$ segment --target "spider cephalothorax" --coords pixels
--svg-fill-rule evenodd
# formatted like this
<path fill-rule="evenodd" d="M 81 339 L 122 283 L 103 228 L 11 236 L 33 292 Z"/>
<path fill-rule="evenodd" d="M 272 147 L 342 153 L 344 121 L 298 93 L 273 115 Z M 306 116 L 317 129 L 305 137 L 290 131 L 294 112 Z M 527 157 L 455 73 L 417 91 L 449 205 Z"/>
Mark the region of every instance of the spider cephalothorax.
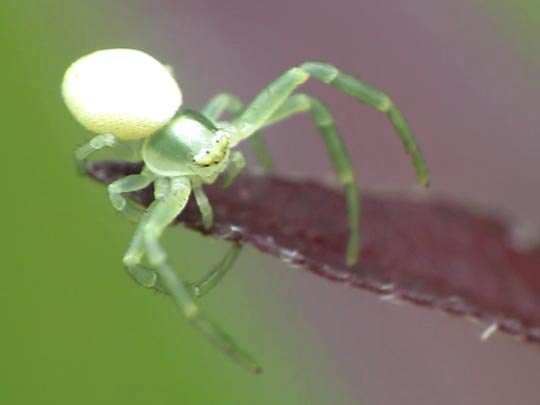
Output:
<path fill-rule="evenodd" d="M 270 162 L 258 134 L 261 129 L 298 113 L 309 112 L 323 139 L 344 192 L 348 210 L 350 235 L 347 243 L 346 264 L 355 264 L 359 255 L 359 200 L 353 168 L 330 111 L 322 102 L 311 96 L 293 92 L 303 83 L 313 77 L 386 114 L 412 159 L 419 183 L 428 185 L 427 168 L 414 136 L 404 117 L 386 94 L 326 63 L 307 62 L 287 70 L 260 92 L 245 109 L 238 98 L 229 94 L 221 94 L 212 99 L 200 112 L 180 109 L 183 97 L 170 69 L 143 52 L 129 49 L 112 49 L 95 52 L 80 59 L 67 69 L 61 89 L 67 106 L 84 127 L 99 134 L 77 150 L 76 159 L 81 166 L 94 151 L 113 146 L 122 141 L 143 140 L 139 149 L 145 166 L 140 174 L 124 177 L 109 185 L 108 191 L 113 207 L 139 222 L 138 227 L 123 259 L 129 274 L 141 285 L 167 293 L 192 324 L 235 361 L 256 373 L 260 368 L 251 356 L 238 348 L 232 339 L 201 313 L 194 301 L 215 286 L 232 265 L 241 247 L 236 243 L 219 265 L 197 283 L 185 283 L 172 268 L 159 241 L 161 234 L 184 208 L 192 192 L 200 209 L 203 225 L 208 229 L 212 224 L 212 209 L 203 189 L 203 184 L 212 184 L 226 171 L 225 184 L 230 184 L 245 164 L 243 154 L 232 149 L 244 140 L 250 139 L 264 162 Z M 153 183 L 155 187 L 155 200 L 145 212 L 122 194 L 144 188 Z M 232 116 L 232 122 L 222 121 L 221 116 L 226 111 Z"/>
<path fill-rule="evenodd" d="M 228 133 L 219 129 L 201 114 L 187 110 L 181 112 L 163 129 L 149 136 L 142 145 L 142 156 L 146 166 L 155 173 L 161 176 L 199 176 L 207 184 L 206 178 L 212 179 L 223 172 L 227 166 L 230 153 L 230 137 Z"/>

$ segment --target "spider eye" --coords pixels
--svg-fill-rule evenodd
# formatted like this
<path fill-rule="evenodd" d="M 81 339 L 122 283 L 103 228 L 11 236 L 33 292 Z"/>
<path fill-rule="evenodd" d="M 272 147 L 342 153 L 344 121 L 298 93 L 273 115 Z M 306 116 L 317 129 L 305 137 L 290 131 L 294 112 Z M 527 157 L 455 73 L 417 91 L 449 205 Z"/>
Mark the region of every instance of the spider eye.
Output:
<path fill-rule="evenodd" d="M 72 64 L 66 71 L 62 85 L 63 97 L 70 111 L 83 126 L 96 133 L 111 133 L 121 139 L 138 139 L 146 137 L 157 131 L 171 120 L 182 103 L 182 95 L 178 85 L 167 68 L 151 56 L 138 50 L 126 49 L 110 49 L 95 52 L 81 58 Z"/>

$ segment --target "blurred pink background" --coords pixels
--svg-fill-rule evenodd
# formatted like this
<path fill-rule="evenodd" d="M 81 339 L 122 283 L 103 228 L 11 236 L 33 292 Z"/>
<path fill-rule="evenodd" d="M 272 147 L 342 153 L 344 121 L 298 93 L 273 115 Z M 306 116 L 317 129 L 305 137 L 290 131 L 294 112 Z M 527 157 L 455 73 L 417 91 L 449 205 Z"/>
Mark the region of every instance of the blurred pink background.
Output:
<path fill-rule="evenodd" d="M 191 0 L 182 2 L 161 0 L 141 3 L 124 13 L 131 23 L 140 26 L 140 37 L 106 47 L 125 46 L 140 48 L 173 65 L 188 107 L 199 108 L 215 93 L 229 90 L 248 100 L 269 81 L 289 66 L 311 59 L 332 62 L 346 72 L 358 76 L 389 93 L 411 123 L 431 167 L 433 192 L 501 211 L 516 220 L 540 224 L 540 194 L 537 190 L 540 149 L 537 83 L 540 71 L 530 55 L 524 55 L 504 26 L 512 24 L 486 3 L 457 0 L 362 1 L 346 0 L 323 2 L 273 0 L 269 2 Z M 274 259 L 249 251 L 227 283 L 240 283 L 253 289 L 246 294 L 271 308 L 266 318 L 276 326 L 276 339 L 290 338 L 298 347 L 275 348 L 276 354 L 298 363 L 298 380 L 311 382 L 317 391 L 328 389 L 339 393 L 335 403 L 358 404 L 537 404 L 537 377 L 540 373 L 540 350 L 498 334 L 486 343 L 479 342 L 484 326 L 408 305 L 394 306 L 368 293 L 349 289 L 292 269 Z M 355 163 L 361 187 L 407 189 L 415 182 L 411 166 L 386 118 L 337 91 L 312 82 L 302 89 L 319 96 L 333 109 Z M 333 175 L 324 149 L 310 120 L 306 117 L 294 119 L 266 132 L 279 173 L 316 178 Z M 246 324 L 259 318 L 254 313 L 246 317 Z M 226 305 L 211 299 L 207 307 Z M 229 317 L 234 318 L 236 309 L 231 305 Z"/>

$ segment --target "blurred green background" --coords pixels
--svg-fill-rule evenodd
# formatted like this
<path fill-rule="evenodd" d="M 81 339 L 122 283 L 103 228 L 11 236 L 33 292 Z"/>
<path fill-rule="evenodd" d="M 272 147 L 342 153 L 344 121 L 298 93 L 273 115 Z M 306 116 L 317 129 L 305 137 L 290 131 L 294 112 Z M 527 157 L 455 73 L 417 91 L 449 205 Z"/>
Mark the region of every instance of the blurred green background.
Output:
<path fill-rule="evenodd" d="M 296 368 L 288 362 L 293 345 L 268 325 L 254 295 L 234 275 L 204 303 L 210 316 L 219 322 L 265 365 L 265 375 L 256 377 L 237 367 L 192 330 L 167 299 L 137 287 L 125 274 L 120 259 L 134 228 L 112 211 L 102 187 L 76 175 L 72 151 L 88 135 L 67 113 L 60 96 L 59 88 L 64 70 L 74 59 L 93 50 L 108 47 L 138 47 L 137 41 L 149 33 L 139 31 L 124 9 L 133 6 L 129 2 L 7 1 L 0 2 L 1 108 L 3 143 L 3 172 L 6 177 L 2 211 L 2 280 L 0 284 L 0 404 L 189 404 L 312 403 L 323 390 L 309 389 L 295 378 Z M 175 230 L 166 238 L 174 259 L 188 276 L 200 275 L 226 251 L 226 244 L 200 238 L 190 232 Z"/>
<path fill-rule="evenodd" d="M 0 289 L 0 404 L 360 404 L 507 404 L 517 397 L 534 398 L 540 366 L 536 351 L 502 338 L 482 347 L 477 342 L 478 327 L 412 307 L 394 307 L 363 294 L 290 269 L 276 260 L 248 250 L 234 270 L 203 303 L 204 309 L 264 365 L 264 375 L 255 377 L 236 367 L 190 328 L 167 299 L 139 288 L 125 275 L 120 260 L 134 228 L 112 210 L 103 188 L 75 174 L 72 153 L 88 134 L 70 117 L 61 100 L 59 87 L 64 70 L 75 58 L 100 48 L 129 47 L 141 49 L 174 66 L 189 106 L 197 108 L 218 91 L 238 91 L 246 100 L 285 67 L 307 59 L 325 59 L 390 92 L 411 121 L 432 166 L 434 190 L 498 207 L 540 223 L 540 196 L 536 186 L 540 152 L 538 106 L 539 47 L 537 39 L 540 10 L 536 1 L 394 0 L 388 2 L 343 0 L 327 3 L 279 0 L 273 2 L 198 0 L 114 1 L 4 0 L 0 1 L 0 114 L 3 140 L 2 259 Z M 359 108 L 348 99 L 321 87 L 317 89 L 335 110 L 364 186 L 404 187 L 414 182 L 405 156 L 380 115 Z M 326 177 L 332 171 L 308 120 L 282 127 L 287 136 L 269 137 L 280 173 L 300 173 L 307 177 Z M 228 246 L 175 228 L 166 236 L 166 245 L 181 273 L 194 279 L 218 260 Z"/>

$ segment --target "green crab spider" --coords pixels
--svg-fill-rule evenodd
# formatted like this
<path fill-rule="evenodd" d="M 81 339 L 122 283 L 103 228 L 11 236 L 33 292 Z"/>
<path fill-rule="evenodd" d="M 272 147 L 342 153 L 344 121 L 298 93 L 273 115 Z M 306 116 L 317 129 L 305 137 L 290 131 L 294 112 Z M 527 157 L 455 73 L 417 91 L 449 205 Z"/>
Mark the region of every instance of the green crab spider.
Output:
<path fill-rule="evenodd" d="M 237 97 L 229 94 L 219 94 L 200 112 L 181 109 L 182 93 L 169 68 L 141 51 L 128 49 L 110 49 L 95 52 L 81 58 L 68 67 L 63 80 L 62 93 L 69 110 L 82 125 L 98 135 L 75 151 L 77 162 L 81 167 L 94 152 L 128 141 L 136 141 L 144 164 L 142 172 L 119 179 L 108 186 L 110 200 L 115 209 L 139 223 L 123 258 L 124 265 L 134 280 L 143 286 L 167 293 L 187 319 L 214 344 L 236 362 L 254 372 L 262 370 L 256 361 L 244 351 L 217 325 L 208 319 L 194 302 L 216 285 L 232 266 L 241 249 L 240 244 L 234 244 L 221 263 L 195 284 L 186 283 L 174 272 L 160 243 L 160 237 L 169 224 L 182 212 L 192 192 L 200 210 L 204 227 L 212 227 L 212 209 L 203 188 L 225 174 L 225 183 L 230 184 L 245 165 L 243 154 L 233 148 L 250 138 L 264 167 L 270 167 L 269 157 L 258 135 L 258 131 L 298 113 L 309 112 L 323 139 L 344 192 L 348 211 L 349 236 L 346 255 L 346 263 L 351 266 L 358 260 L 360 248 L 359 223 L 359 197 L 352 165 L 331 113 L 321 101 L 307 94 L 294 93 L 297 88 L 312 77 L 350 95 L 359 101 L 386 114 L 412 160 L 419 184 L 428 185 L 428 170 L 418 144 L 404 117 L 388 96 L 379 90 L 322 62 L 307 62 L 287 70 L 268 85 L 245 108 Z M 122 194 L 146 188 L 152 182 L 155 188 L 155 200 L 145 211 Z M 222 121 L 221 115 L 227 111 L 232 117 L 232 121 Z"/>

